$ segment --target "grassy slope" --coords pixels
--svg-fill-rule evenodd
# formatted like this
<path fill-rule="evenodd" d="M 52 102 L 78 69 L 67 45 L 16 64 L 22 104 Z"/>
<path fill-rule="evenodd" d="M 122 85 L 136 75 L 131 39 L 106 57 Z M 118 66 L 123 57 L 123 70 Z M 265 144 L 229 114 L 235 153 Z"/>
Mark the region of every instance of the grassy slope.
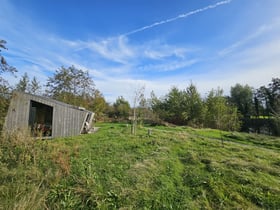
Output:
<path fill-rule="evenodd" d="M 2 147 L 0 153 L 1 160 L 0 183 L 0 208 L 7 209 L 11 208 L 26 209 L 30 208 L 37 209 L 45 208 L 56 209 L 90 209 L 94 208 L 103 209 L 237 209 L 280 209 L 280 139 L 271 137 L 236 133 L 221 132 L 214 130 L 199 130 L 182 127 L 167 128 L 163 127 L 152 127 L 152 136 L 147 136 L 147 128 L 138 129 L 136 136 L 130 135 L 128 126 L 120 124 L 101 124 L 98 133 L 63 139 L 59 139 L 28 144 L 14 145 L 7 147 Z M 9 152 L 13 147 L 14 153 Z"/>

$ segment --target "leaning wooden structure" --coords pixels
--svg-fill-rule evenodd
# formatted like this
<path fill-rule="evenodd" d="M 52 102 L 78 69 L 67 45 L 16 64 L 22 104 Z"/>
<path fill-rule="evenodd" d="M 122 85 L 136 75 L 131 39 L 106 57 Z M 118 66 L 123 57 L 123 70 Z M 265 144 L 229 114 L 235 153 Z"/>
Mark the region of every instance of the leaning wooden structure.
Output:
<path fill-rule="evenodd" d="M 40 135 L 51 138 L 60 137 L 73 136 L 88 132 L 91 128 L 94 115 L 94 113 L 86 110 L 83 108 L 71 105 L 49 98 L 15 91 L 12 96 L 11 102 L 9 107 L 7 116 L 5 122 L 4 129 L 9 132 L 14 131 L 21 129 L 30 129 L 34 136 Z"/>

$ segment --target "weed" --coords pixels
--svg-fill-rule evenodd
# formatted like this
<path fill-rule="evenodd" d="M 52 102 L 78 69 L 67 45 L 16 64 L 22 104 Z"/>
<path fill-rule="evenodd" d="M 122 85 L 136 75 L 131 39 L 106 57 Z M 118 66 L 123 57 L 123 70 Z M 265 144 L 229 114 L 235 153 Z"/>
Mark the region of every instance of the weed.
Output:
<path fill-rule="evenodd" d="M 279 179 L 280 164 L 279 153 L 280 143 L 279 138 L 207 129 L 194 129 L 186 127 L 175 127 L 153 126 L 151 135 L 147 135 L 148 127 L 137 128 L 137 135 L 131 135 L 129 128 L 125 124 L 111 123 L 97 125 L 101 128 L 94 134 L 44 141 L 35 140 L 26 134 L 18 133 L 7 136 L 1 138 L 0 157 L 0 209 L 279 209 L 280 194 Z M 221 146 L 221 137 L 225 143 Z"/>

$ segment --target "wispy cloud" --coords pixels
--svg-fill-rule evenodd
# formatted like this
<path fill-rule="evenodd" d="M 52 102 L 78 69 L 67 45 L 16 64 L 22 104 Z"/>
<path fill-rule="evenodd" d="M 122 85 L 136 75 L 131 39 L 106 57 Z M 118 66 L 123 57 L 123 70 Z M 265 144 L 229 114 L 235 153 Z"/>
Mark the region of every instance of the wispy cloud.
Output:
<path fill-rule="evenodd" d="M 280 31 L 280 18 L 276 18 L 278 19 L 275 19 L 271 22 L 268 24 L 263 25 L 258 28 L 252 33 L 244 37 L 240 40 L 237 41 L 228 47 L 227 47 L 219 52 L 218 54 L 222 56 L 228 55 L 229 54 L 239 49 L 249 43 L 253 41 L 263 35 L 267 35 L 267 33 L 270 33 L 276 30 L 277 30 L 278 34 Z"/>
<path fill-rule="evenodd" d="M 123 34 L 120 36 L 129 36 L 134 34 L 137 33 L 141 32 L 145 30 L 153 28 L 164 24 L 176 21 L 179 19 L 187 18 L 188 17 L 205 11 L 216 8 L 216 7 L 221 6 L 227 4 L 228 4 L 233 0 L 224 0 L 226 1 L 221 1 L 211 5 L 209 5 L 205 7 L 198 9 L 182 14 L 179 15 L 175 17 L 164 20 L 147 25 L 137 29 L 131 31 Z"/>
<path fill-rule="evenodd" d="M 103 57 L 103 58 L 120 63 L 126 63 L 128 59 L 129 59 L 134 56 L 134 52 L 133 48 L 129 46 L 127 37 L 110 37 L 112 38 L 103 39 L 100 41 L 95 41 L 85 42 L 84 45 L 94 53 L 96 53 Z"/>
<path fill-rule="evenodd" d="M 172 61 L 166 62 L 159 64 L 150 64 L 138 67 L 140 71 L 159 72 L 167 72 L 174 71 L 191 66 L 200 61 L 197 59 L 191 59 L 189 60 L 185 59 L 187 60 Z"/>
<path fill-rule="evenodd" d="M 6 15 L 0 14 L 1 36 L 8 41 L 9 50 L 4 54 L 8 61 L 19 69 L 19 76 L 25 72 L 31 77 L 35 76 L 44 84 L 47 78 L 58 68 L 63 65 L 67 67 L 71 65 L 89 71 L 96 85 L 111 103 L 119 94 L 129 98 L 136 84 L 145 84 L 147 91 L 154 90 L 158 96 L 164 95 L 173 84 L 184 89 L 191 79 L 202 93 L 219 86 L 227 90 L 237 82 L 253 85 L 267 84 L 273 75 L 279 77 L 280 55 L 280 41 L 278 37 L 280 30 L 280 19 L 266 23 L 262 22 L 259 28 L 251 29 L 251 33 L 244 35 L 242 31 L 238 31 L 239 38 L 234 37 L 236 41 L 219 51 L 222 47 L 219 42 L 209 44 L 206 39 L 201 42 L 189 43 L 188 37 L 180 43 L 162 38 L 158 40 L 152 40 L 145 36 L 141 41 L 133 39 L 132 35 L 165 24 L 169 23 L 231 3 L 231 0 L 223 1 L 164 20 L 142 27 L 119 36 L 109 37 L 95 37 L 89 40 L 76 40 L 61 36 L 36 25 L 36 21 L 32 21 L 16 10 L 9 1 L 3 0 L 7 6 L 4 10 Z M 15 83 L 17 79 L 7 76 L 11 83 Z"/>
<path fill-rule="evenodd" d="M 197 49 L 193 47 L 192 49 L 191 47 L 177 46 L 171 45 L 157 41 L 153 41 L 155 42 L 151 42 L 145 43 L 145 45 L 141 47 L 139 47 L 143 56 L 151 59 L 160 60 L 170 57 L 178 58 L 183 59 L 189 54 L 194 53 L 192 52 L 197 51 Z"/>

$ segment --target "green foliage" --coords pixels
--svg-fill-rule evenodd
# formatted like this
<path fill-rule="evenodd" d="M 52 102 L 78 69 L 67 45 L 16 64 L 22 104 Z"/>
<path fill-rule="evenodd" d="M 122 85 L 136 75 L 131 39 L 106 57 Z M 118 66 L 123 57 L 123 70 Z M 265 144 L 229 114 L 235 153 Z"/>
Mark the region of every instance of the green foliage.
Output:
<path fill-rule="evenodd" d="M 210 128 L 214 128 L 224 130 L 238 130 L 240 126 L 239 118 L 238 115 L 237 108 L 233 106 L 228 104 L 226 99 L 223 95 L 223 91 L 220 89 L 216 89 L 218 90 L 211 90 L 206 100 L 206 109 L 205 122 L 206 126 Z"/>
<path fill-rule="evenodd" d="M 253 95 L 252 88 L 247 85 L 243 86 L 241 84 L 237 84 L 233 87 L 231 87 L 230 96 L 230 101 L 237 106 L 238 110 L 243 116 L 243 117 L 247 117 L 252 115 L 252 103 Z"/>
<path fill-rule="evenodd" d="M 88 105 L 84 107 L 86 107 L 90 110 L 94 112 L 95 114 L 95 119 L 101 119 L 103 115 L 106 111 L 108 106 L 104 97 L 100 91 L 96 89 L 93 94 L 93 95 L 92 99 L 91 97 L 87 98 L 87 102 L 85 103 Z"/>
<path fill-rule="evenodd" d="M 67 68 L 63 67 L 56 70 L 55 74 L 51 77 L 49 77 L 46 85 L 47 89 L 46 92 L 48 96 L 60 101 L 70 104 L 83 107 L 96 113 L 98 117 L 102 116 L 103 112 L 105 112 L 106 106 L 106 102 L 101 92 L 97 89 L 96 89 L 93 81 L 88 72 L 81 69 L 76 68 L 75 66 L 71 66 Z"/>
<path fill-rule="evenodd" d="M 47 94 L 55 99 L 68 103 L 79 106 L 88 105 L 83 103 L 85 103 L 87 98 L 89 98 L 93 96 L 95 88 L 94 83 L 90 76 L 88 72 L 81 69 L 78 69 L 74 66 L 66 68 L 62 66 L 61 68 L 57 69 L 53 77 L 49 77 L 46 85 L 47 89 Z"/>
<path fill-rule="evenodd" d="M 0 74 L 2 74 L 4 72 L 8 72 L 13 73 L 17 72 L 16 68 L 12 66 L 9 65 L 6 60 L 1 54 L 2 54 L 1 51 L 4 50 L 2 49 L 7 50 L 7 47 L 5 46 L 7 42 L 4 40 L 0 39 Z"/>
<path fill-rule="evenodd" d="M 8 82 L 4 80 L 0 77 L 0 135 L 4 124 L 6 115 L 7 113 L 10 100 L 10 96 L 11 92 Z"/>
<path fill-rule="evenodd" d="M 254 98 L 254 102 L 256 113 L 256 117 L 259 118 L 259 116 L 267 116 L 272 119 L 274 119 L 273 127 L 269 127 L 270 132 L 271 134 L 279 136 L 280 134 L 280 125 L 279 121 L 280 111 L 280 79 L 278 78 L 273 78 L 271 82 L 266 86 L 262 86 L 258 89 L 256 91 Z M 260 127 L 254 128 L 257 131 L 261 131 Z M 265 120 L 262 126 L 262 127 L 266 127 L 265 122 Z"/>
<path fill-rule="evenodd" d="M 29 83 L 28 91 L 29 93 L 39 95 L 41 90 L 41 86 L 40 83 L 35 76 L 32 78 L 30 85 Z"/>
<path fill-rule="evenodd" d="M 250 128 L 250 118 L 253 114 L 253 88 L 248 86 L 248 85 L 243 86 L 239 84 L 237 84 L 233 87 L 231 87 L 230 96 L 229 101 L 236 106 L 240 115 L 240 120 L 242 121 L 241 130 L 242 131 L 248 132 Z"/>
<path fill-rule="evenodd" d="M 19 81 L 17 85 L 16 83 L 16 90 L 19 91 L 24 92 L 28 92 L 28 88 L 29 80 L 28 74 L 25 72 L 21 79 Z"/>
<path fill-rule="evenodd" d="M 184 102 L 184 92 L 175 87 L 173 87 L 167 95 L 162 105 L 161 105 L 164 109 L 166 113 L 165 114 L 165 120 L 172 123 L 176 124 L 181 125 L 185 123 L 185 118 L 183 114 L 184 109 L 183 104 L 184 106 L 183 100 Z"/>
<path fill-rule="evenodd" d="M 119 119 L 127 119 L 129 116 L 130 111 L 130 107 L 129 102 L 124 99 L 125 98 L 121 96 L 119 97 L 118 97 L 113 105 L 113 109 L 109 114 L 111 117 Z"/>
<path fill-rule="evenodd" d="M 185 98 L 184 100 L 185 106 L 183 114 L 186 121 L 187 121 L 187 125 L 197 126 L 200 127 L 203 123 L 203 119 L 205 112 L 205 108 L 202 100 L 200 94 L 199 94 L 195 85 L 191 83 L 184 92 L 184 96 Z"/>
<path fill-rule="evenodd" d="M 9 102 L 9 97 L 11 90 L 11 88 L 9 84 L 6 80 L 2 78 L 1 74 L 5 72 L 9 72 L 13 74 L 18 71 L 16 70 L 17 69 L 11 66 L 10 66 L 2 55 L 2 49 L 7 50 L 6 43 L 6 41 L 0 39 L 0 135 L 4 124 L 5 119 L 8 108 Z"/>
<path fill-rule="evenodd" d="M 172 87 L 168 94 L 166 95 L 164 99 L 160 100 L 155 97 L 152 98 L 152 109 L 158 114 L 161 119 L 170 123 L 176 124 L 178 125 L 182 125 L 186 123 L 186 118 L 188 118 L 188 113 L 186 108 L 187 100 L 186 102 L 185 92 L 180 90 L 176 87 Z"/>
<path fill-rule="evenodd" d="M 216 128 L 224 130 L 238 130 L 240 127 L 240 123 L 238 113 L 236 107 L 228 103 L 227 99 L 223 95 L 223 91 L 220 89 L 210 91 L 210 92 L 205 101 L 202 100 L 196 88 L 192 83 L 186 90 L 182 91 L 175 87 L 174 86 L 162 101 L 153 96 L 152 103 L 153 101 L 152 108 L 158 114 L 160 118 L 170 123 L 178 125 L 188 125 L 194 127 L 203 127 Z"/>
<path fill-rule="evenodd" d="M 27 92 L 28 93 L 40 95 L 41 87 L 40 83 L 37 79 L 36 77 L 33 77 L 31 81 L 30 80 L 28 74 L 25 72 L 24 74 L 16 85 L 15 90 L 23 92 Z"/>
<path fill-rule="evenodd" d="M 146 127 L 138 128 L 137 135 L 130 135 L 130 129 L 124 124 L 111 124 L 99 124 L 100 128 L 97 133 L 75 137 L 45 141 L 36 141 L 21 133 L 5 136 L 1 139 L 0 156 L 0 209 L 146 209 L 277 209 L 280 205 L 280 189 L 279 184 L 280 178 L 279 138 L 265 136 L 222 131 L 210 129 L 195 129 L 187 127 Z M 147 135 L 148 129 L 152 130 L 151 135 Z M 220 139 L 224 139 L 224 144 L 221 144 Z"/>
<path fill-rule="evenodd" d="M 273 78 L 271 83 L 268 84 L 268 87 L 263 86 L 258 89 L 258 97 L 261 102 L 265 105 L 266 113 L 267 116 L 271 116 L 274 113 L 279 113 L 280 111 L 280 79 L 278 78 Z"/>

